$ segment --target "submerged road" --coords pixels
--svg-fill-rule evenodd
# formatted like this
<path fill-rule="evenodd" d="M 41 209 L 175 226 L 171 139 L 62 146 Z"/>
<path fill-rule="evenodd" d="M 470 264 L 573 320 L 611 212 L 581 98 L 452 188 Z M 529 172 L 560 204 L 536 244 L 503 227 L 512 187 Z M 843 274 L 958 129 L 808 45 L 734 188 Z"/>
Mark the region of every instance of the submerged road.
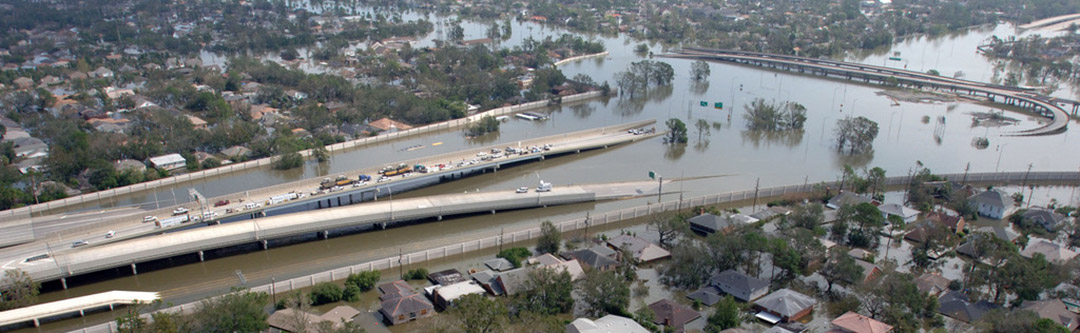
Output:
<path fill-rule="evenodd" d="M 892 81 L 920 88 L 927 87 L 955 91 L 965 91 L 970 94 L 986 96 L 991 102 L 997 102 L 997 98 L 1001 98 L 1003 103 L 1027 108 L 1038 114 L 1046 117 L 1051 120 L 1039 127 L 1013 132 L 1006 135 L 1016 136 L 1034 136 L 1060 133 L 1066 129 L 1069 119 L 1068 113 L 1050 98 L 1029 92 L 1024 89 L 945 77 L 894 68 L 831 60 L 753 52 L 708 49 L 700 48 L 686 48 L 676 54 L 663 55 L 667 57 L 730 62 L 793 71 L 815 75 L 848 79 L 860 79 L 885 83 Z M 1073 103 L 1074 111 L 1080 105 Z"/>

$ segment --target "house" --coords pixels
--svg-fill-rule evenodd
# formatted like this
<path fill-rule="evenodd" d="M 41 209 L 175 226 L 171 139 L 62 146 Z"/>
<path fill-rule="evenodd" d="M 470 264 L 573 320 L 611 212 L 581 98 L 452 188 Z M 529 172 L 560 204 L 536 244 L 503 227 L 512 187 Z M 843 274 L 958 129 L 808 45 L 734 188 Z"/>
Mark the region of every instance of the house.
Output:
<path fill-rule="evenodd" d="M 845 333 L 887 333 L 892 331 L 892 326 L 868 317 L 850 311 L 832 320 L 831 324 L 836 329 L 830 332 Z"/>
<path fill-rule="evenodd" d="M 118 172 L 122 172 L 126 170 L 130 170 L 141 173 L 145 171 L 146 165 L 142 162 L 136 160 L 130 159 L 117 160 L 119 161 L 114 162 L 114 167 Z"/>
<path fill-rule="evenodd" d="M 993 189 L 982 192 L 975 196 L 973 201 L 976 206 L 979 215 L 994 219 L 1001 219 L 1008 214 L 1013 206 L 1013 201 L 1007 194 L 997 189 Z"/>
<path fill-rule="evenodd" d="M 769 286 L 769 282 L 767 281 L 752 277 L 737 271 L 728 269 L 710 278 L 709 285 L 714 286 L 724 293 L 732 295 L 735 298 L 744 302 L 750 302 L 764 296 L 768 293 Z"/>
<path fill-rule="evenodd" d="M 759 220 L 766 220 L 772 218 L 776 216 L 786 216 L 791 214 L 791 210 L 781 207 L 777 206 L 773 206 L 763 210 L 750 215 L 749 217 Z"/>
<path fill-rule="evenodd" d="M 25 137 L 19 137 L 12 140 L 16 157 L 32 158 L 48 156 L 49 148 L 45 142 L 37 138 L 27 136 Z"/>
<path fill-rule="evenodd" d="M 512 296 L 525 290 L 531 268 L 527 267 L 524 267 L 500 273 L 495 277 L 495 281 L 493 289 L 500 289 L 508 296 Z"/>
<path fill-rule="evenodd" d="M 649 333 L 650 331 L 646 329 L 632 319 L 610 314 L 595 320 L 591 320 L 587 318 L 577 318 L 566 326 L 566 333 Z"/>
<path fill-rule="evenodd" d="M 479 38 L 481 39 L 464 40 L 460 42 L 460 45 L 468 47 L 473 46 L 480 46 L 490 44 L 494 43 L 492 42 L 494 41 L 490 38 Z"/>
<path fill-rule="evenodd" d="M 832 209 L 838 209 L 843 206 L 849 205 L 854 206 L 863 203 L 870 203 L 874 201 L 871 198 L 866 196 L 856 194 L 852 192 L 841 192 L 841 193 L 831 198 L 825 206 Z"/>
<path fill-rule="evenodd" d="M 113 71 L 109 69 L 102 66 L 94 70 L 88 73 L 87 73 L 90 77 L 97 78 L 110 78 L 114 75 Z"/>
<path fill-rule="evenodd" d="M 717 287 L 712 285 L 707 285 L 687 295 L 687 298 L 697 301 L 707 306 L 711 306 L 719 302 L 723 297 L 724 292 Z"/>
<path fill-rule="evenodd" d="M 24 77 L 20 77 L 13 80 L 13 84 L 20 89 L 28 89 L 32 87 L 34 83 L 32 79 Z"/>
<path fill-rule="evenodd" d="M 1011 243 L 1016 243 L 1016 240 L 1019 238 L 1020 234 L 1014 231 L 1011 227 L 1007 226 L 994 225 L 994 226 L 981 227 L 974 230 L 978 233 L 987 233 L 991 234 L 1000 239 L 1005 240 Z"/>
<path fill-rule="evenodd" d="M 471 273 L 471 278 L 475 281 L 489 293 L 495 296 L 500 296 L 505 294 L 505 290 L 502 289 L 501 284 L 496 280 L 500 275 L 499 273 L 489 270 L 483 270 L 475 273 Z"/>
<path fill-rule="evenodd" d="M 692 321 L 701 317 L 700 313 L 693 310 L 668 299 L 663 299 L 648 305 L 648 308 L 654 312 L 653 322 L 658 325 L 663 325 L 666 327 L 672 327 L 677 330 L 681 329 L 684 325 Z"/>
<path fill-rule="evenodd" d="M 1047 261 L 1054 263 L 1061 263 L 1070 261 L 1077 256 L 1077 253 L 1070 250 L 1059 244 L 1040 238 L 1031 238 L 1026 248 L 1022 250 L 1020 254 L 1025 257 L 1032 258 L 1036 253 L 1043 254 Z"/>
<path fill-rule="evenodd" d="M 906 223 L 911 223 L 916 221 L 921 212 L 903 205 L 894 203 L 879 205 L 879 209 L 887 220 L 891 216 L 898 216 Z"/>
<path fill-rule="evenodd" d="M 460 272 L 456 269 L 449 269 L 447 270 L 431 273 L 427 276 L 428 280 L 434 284 L 439 285 L 449 285 L 467 281 Z"/>
<path fill-rule="evenodd" d="M 919 291 L 933 296 L 937 296 L 949 290 L 948 287 L 951 282 L 952 281 L 938 274 L 930 273 L 925 273 L 914 280 Z"/>
<path fill-rule="evenodd" d="M 294 100 L 299 101 L 307 98 L 309 94 L 295 90 L 290 89 L 285 91 L 285 95 L 290 98 Z"/>
<path fill-rule="evenodd" d="M 1039 317 L 1049 319 L 1067 328 L 1069 332 L 1076 331 L 1080 326 L 1080 315 L 1069 311 L 1065 303 L 1059 299 L 1051 299 L 1042 301 L 1036 301 L 1024 300 L 1021 306 L 1021 309 L 1035 312 Z"/>
<path fill-rule="evenodd" d="M 276 311 L 268 317 L 267 321 L 270 327 L 284 332 L 303 332 L 309 329 L 316 327 L 323 322 L 330 322 L 332 328 L 341 328 L 344 322 L 350 321 L 361 313 L 355 309 L 347 305 L 342 305 L 332 309 L 326 313 L 320 316 L 305 311 L 289 308 Z"/>
<path fill-rule="evenodd" d="M 671 256 L 670 252 L 650 242 L 635 236 L 627 235 L 622 235 L 612 238 L 607 241 L 607 245 L 611 248 L 617 250 L 623 250 L 628 251 L 631 256 L 639 263 L 645 263 L 660 259 L 666 258 Z"/>
<path fill-rule="evenodd" d="M 818 303 L 815 299 L 809 296 L 784 288 L 763 297 L 754 302 L 754 308 L 759 311 L 756 317 L 772 324 L 780 322 L 796 321 L 812 312 L 814 306 Z"/>
<path fill-rule="evenodd" d="M 925 220 L 927 220 L 937 224 L 948 228 L 955 233 L 959 233 L 963 231 L 966 225 L 966 222 L 962 216 L 952 216 L 942 212 L 934 211 L 926 214 Z"/>
<path fill-rule="evenodd" d="M 590 248 L 577 250 L 567 254 L 568 259 L 577 259 L 583 266 L 602 271 L 611 271 L 618 267 L 619 263 L 615 258 L 617 254 L 615 251 L 605 246 L 598 245 Z"/>
<path fill-rule="evenodd" d="M 163 155 L 150 158 L 150 162 L 153 167 L 161 169 L 168 171 L 179 169 L 185 167 L 187 162 L 184 157 L 177 153 Z"/>
<path fill-rule="evenodd" d="M 513 263 L 504 258 L 494 258 L 496 259 L 489 260 L 484 262 L 485 266 L 486 266 L 492 270 L 497 272 L 501 272 L 509 270 L 514 268 Z"/>
<path fill-rule="evenodd" d="M 384 321 L 390 325 L 396 325 L 421 318 L 433 316 L 435 313 L 434 305 L 425 297 L 421 294 L 417 292 L 403 280 L 400 280 L 378 286 L 380 293 L 380 299 L 381 303 L 379 312 L 383 315 Z"/>
<path fill-rule="evenodd" d="M 1039 225 L 1049 232 L 1053 232 L 1066 221 L 1066 217 L 1051 210 L 1043 207 L 1033 207 L 1026 210 L 1022 215 L 1022 219 L 1026 222 Z"/>
<path fill-rule="evenodd" d="M 438 305 L 441 309 L 447 309 L 457 299 L 466 295 L 475 294 L 484 294 L 486 290 L 474 281 L 467 281 L 450 285 L 438 286 L 434 289 L 433 293 L 434 304 Z"/>
<path fill-rule="evenodd" d="M 718 232 L 726 234 L 738 227 L 742 225 L 738 220 L 730 218 L 732 215 L 719 216 L 711 214 L 703 214 L 686 220 L 690 223 L 691 230 L 706 235 Z"/>
<path fill-rule="evenodd" d="M 863 277 L 863 282 L 868 282 L 873 280 L 877 278 L 883 272 L 881 268 L 875 264 L 869 262 L 861 259 L 854 259 L 855 263 L 861 267 L 862 267 Z"/>
<path fill-rule="evenodd" d="M 251 150 L 245 147 L 241 146 L 232 146 L 221 151 L 221 154 L 229 158 L 246 157 L 251 154 Z"/>
<path fill-rule="evenodd" d="M 386 118 L 382 118 L 367 124 L 370 126 L 385 132 L 387 131 L 391 132 L 395 132 L 401 130 L 407 130 L 412 128 L 412 126 Z"/>
<path fill-rule="evenodd" d="M 193 126 L 193 129 L 202 130 L 208 129 L 207 128 L 207 122 L 204 120 L 196 116 L 190 115 L 184 115 Z"/>
<path fill-rule="evenodd" d="M 971 323 L 979 320 L 987 313 L 1000 307 L 999 305 L 983 300 L 976 302 L 970 302 L 966 295 L 955 291 L 949 291 L 938 299 L 939 305 L 938 311 L 943 315 L 967 323 Z"/>
<path fill-rule="evenodd" d="M 84 80 L 89 78 L 89 76 L 85 73 L 77 71 L 69 73 L 68 74 L 68 78 L 72 80 Z"/>

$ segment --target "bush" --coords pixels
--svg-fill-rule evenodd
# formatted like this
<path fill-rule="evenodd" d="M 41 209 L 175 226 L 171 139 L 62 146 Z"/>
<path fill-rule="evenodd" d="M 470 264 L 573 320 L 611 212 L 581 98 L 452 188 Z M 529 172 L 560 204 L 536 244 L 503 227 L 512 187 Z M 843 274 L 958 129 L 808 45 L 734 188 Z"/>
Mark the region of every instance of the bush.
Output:
<path fill-rule="evenodd" d="M 512 263 L 516 267 L 521 267 L 521 261 L 528 257 L 532 254 L 527 248 L 521 247 L 512 248 L 503 250 L 498 253 L 496 257 L 505 259 Z"/>
<path fill-rule="evenodd" d="M 331 282 L 323 282 L 312 287 L 309 297 L 312 305 L 320 305 L 340 301 L 343 296 L 343 291 L 341 287 Z"/>
<path fill-rule="evenodd" d="M 362 291 L 368 291 L 375 287 L 381 277 L 381 273 L 378 271 L 369 271 L 349 275 L 346 280 L 346 285 L 355 285 Z"/>
<path fill-rule="evenodd" d="M 404 275 L 405 279 L 410 280 L 422 280 L 426 279 L 428 275 L 428 271 L 424 268 L 420 268 L 416 269 L 410 270 Z"/>
<path fill-rule="evenodd" d="M 341 298 L 347 302 L 355 302 L 359 300 L 360 295 L 363 291 L 357 286 L 353 284 L 348 284 L 345 288 Z"/>

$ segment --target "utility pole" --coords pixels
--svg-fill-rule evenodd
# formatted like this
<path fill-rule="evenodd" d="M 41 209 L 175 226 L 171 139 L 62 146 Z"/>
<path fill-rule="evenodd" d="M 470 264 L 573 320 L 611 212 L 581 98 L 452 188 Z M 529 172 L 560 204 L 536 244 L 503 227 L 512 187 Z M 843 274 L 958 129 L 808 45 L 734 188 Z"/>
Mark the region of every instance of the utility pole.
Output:
<path fill-rule="evenodd" d="M 1027 171 L 1025 174 L 1025 176 L 1022 184 L 1022 188 L 1026 186 L 1027 185 L 1028 177 L 1033 166 L 1033 164 L 1031 163 L 1029 163 Z"/>
<path fill-rule="evenodd" d="M 585 227 L 585 233 L 584 237 L 587 241 L 589 238 L 589 227 L 591 218 L 590 213 L 590 211 L 586 211 L 586 216 L 584 221 Z"/>
<path fill-rule="evenodd" d="M 757 180 L 755 186 L 755 192 L 753 206 L 753 213 L 756 213 L 756 206 L 758 198 L 759 190 L 760 178 L 757 178 Z"/>
<path fill-rule="evenodd" d="M 966 181 L 968 176 L 968 172 L 970 167 L 970 162 L 969 162 L 966 164 L 964 176 L 962 183 L 962 185 L 966 186 Z"/>
<path fill-rule="evenodd" d="M 399 248 L 399 258 L 398 262 L 399 266 L 399 278 L 404 279 L 403 268 L 403 255 L 402 250 L 403 249 Z"/>

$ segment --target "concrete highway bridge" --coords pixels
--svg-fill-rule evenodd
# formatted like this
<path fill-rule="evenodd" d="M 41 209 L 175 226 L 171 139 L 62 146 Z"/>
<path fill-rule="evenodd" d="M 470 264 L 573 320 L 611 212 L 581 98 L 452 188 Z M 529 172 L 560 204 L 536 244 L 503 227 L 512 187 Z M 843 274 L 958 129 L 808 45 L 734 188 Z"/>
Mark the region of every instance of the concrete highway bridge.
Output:
<path fill-rule="evenodd" d="M 271 241 L 312 234 L 325 238 L 338 231 L 385 228 L 399 223 L 413 223 L 418 220 L 439 221 L 448 216 L 483 213 L 494 213 L 501 211 L 625 198 L 658 194 L 660 183 L 653 181 L 562 186 L 556 186 L 547 192 L 535 192 L 517 193 L 513 190 L 442 195 L 427 197 L 379 201 L 293 214 L 289 214 L 217 225 L 127 240 L 103 245 L 82 247 L 50 258 L 42 259 L 21 267 L 36 281 L 53 281 L 59 279 L 65 288 L 69 277 L 120 267 L 130 267 L 133 274 L 138 274 L 138 264 L 158 260 L 186 256 L 196 256 L 200 261 L 204 259 L 204 251 L 240 246 L 258 245 L 265 249 L 271 246 Z"/>
<path fill-rule="evenodd" d="M 1030 136 L 1054 134 L 1065 131 L 1069 121 L 1069 115 L 1063 107 L 1071 105 L 1071 109 L 1074 114 L 1080 109 L 1080 102 L 1064 100 L 1036 94 L 1027 89 L 946 77 L 893 68 L 832 60 L 742 51 L 721 50 L 700 48 L 685 48 L 675 54 L 663 55 L 667 57 L 728 62 L 850 80 L 860 80 L 885 84 L 893 83 L 918 88 L 931 88 L 984 96 L 990 101 L 1021 107 L 1050 119 L 1047 123 L 1037 127 L 1013 132 L 1005 135 L 1016 136 Z"/>

